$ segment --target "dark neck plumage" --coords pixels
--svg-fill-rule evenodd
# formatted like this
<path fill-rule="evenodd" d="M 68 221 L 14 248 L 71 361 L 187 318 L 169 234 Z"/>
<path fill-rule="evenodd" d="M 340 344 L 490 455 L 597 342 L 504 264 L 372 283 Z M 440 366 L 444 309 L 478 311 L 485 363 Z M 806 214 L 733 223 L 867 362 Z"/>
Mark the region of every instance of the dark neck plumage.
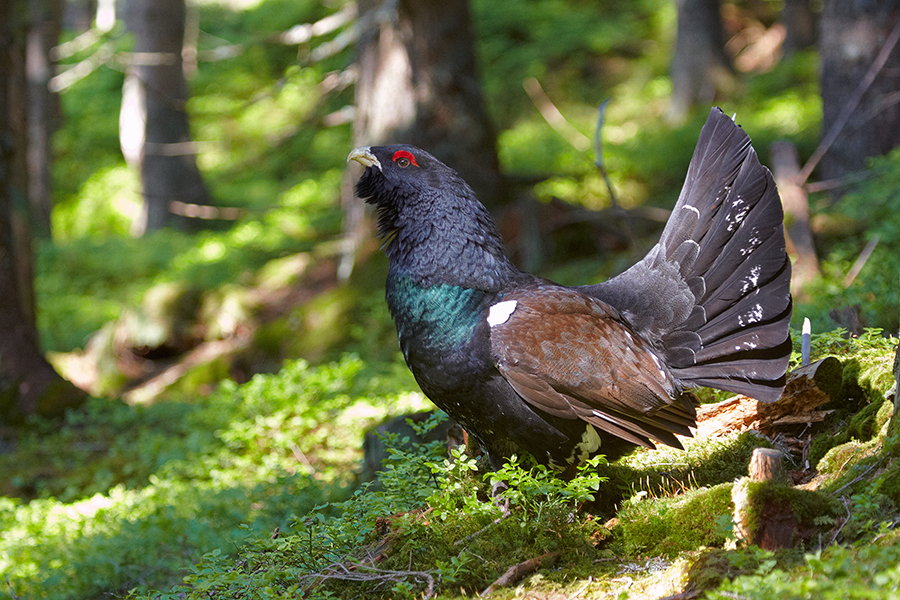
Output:
<path fill-rule="evenodd" d="M 494 293 L 522 275 L 504 254 L 502 239 L 490 214 L 468 189 L 462 193 L 435 193 L 433 198 L 421 193 L 413 202 L 401 198 L 390 204 L 390 208 L 378 204 L 380 234 L 385 242 L 384 249 L 390 261 L 390 277 L 407 277 L 424 287 L 445 285 Z"/>

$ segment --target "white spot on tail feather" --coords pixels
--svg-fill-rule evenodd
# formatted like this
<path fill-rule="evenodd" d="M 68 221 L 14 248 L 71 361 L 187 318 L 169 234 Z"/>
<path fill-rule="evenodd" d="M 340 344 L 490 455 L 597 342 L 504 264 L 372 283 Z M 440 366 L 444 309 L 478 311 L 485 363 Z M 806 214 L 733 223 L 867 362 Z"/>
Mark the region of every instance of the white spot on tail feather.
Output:
<path fill-rule="evenodd" d="M 759 304 L 756 305 L 743 314 L 738 316 L 738 323 L 740 327 L 745 327 L 761 321 L 763 320 L 763 307 Z"/>
<path fill-rule="evenodd" d="M 506 300 L 498 303 L 490 307 L 487 319 L 487 323 L 492 327 L 505 323 L 516 309 L 517 305 L 517 300 Z"/>
<path fill-rule="evenodd" d="M 650 355 L 654 362 L 658 370 L 660 377 L 665 382 L 667 379 L 665 372 L 662 367 L 661 363 L 657 356 L 651 352 Z"/>

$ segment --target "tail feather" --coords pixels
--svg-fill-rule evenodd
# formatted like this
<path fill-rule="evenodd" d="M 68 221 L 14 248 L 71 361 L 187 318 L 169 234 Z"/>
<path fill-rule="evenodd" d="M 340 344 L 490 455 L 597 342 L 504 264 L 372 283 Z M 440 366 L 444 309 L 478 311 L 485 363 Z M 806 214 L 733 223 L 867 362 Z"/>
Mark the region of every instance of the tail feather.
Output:
<path fill-rule="evenodd" d="M 655 344 L 673 375 L 686 386 L 708 386 L 746 394 L 768 402 L 780 396 L 790 352 L 789 324 L 791 315 L 790 278 L 791 270 L 785 247 L 782 206 L 771 173 L 761 165 L 744 131 L 718 109 L 713 109 L 700 135 L 682 192 L 657 246 L 633 268 L 603 284 L 581 288 L 618 308 L 644 336 Z"/>
<path fill-rule="evenodd" d="M 765 290 L 771 285 L 777 287 L 785 261 L 783 243 L 773 236 L 757 249 L 752 261 L 746 261 L 730 268 L 730 272 L 724 268 L 719 272 L 726 278 L 716 285 L 708 296 L 701 301 L 708 318 L 712 318 L 738 303 L 743 298 L 754 294 L 758 296 L 757 301 L 765 304 L 765 312 L 784 310 L 788 300 L 782 296 L 771 296 L 757 290 Z M 704 341 L 713 341 L 705 338 Z"/>
<path fill-rule="evenodd" d="M 715 344 L 708 344 L 703 346 L 700 351 L 695 353 L 694 358 L 696 364 L 701 364 L 720 359 L 724 357 L 731 356 L 738 352 L 747 351 L 778 345 L 782 340 L 766 338 L 766 334 L 773 330 L 778 331 L 789 324 L 791 315 L 788 311 L 778 322 L 765 324 L 769 329 L 764 328 L 761 330 L 756 328 L 740 329 L 729 334 L 717 340 Z"/>

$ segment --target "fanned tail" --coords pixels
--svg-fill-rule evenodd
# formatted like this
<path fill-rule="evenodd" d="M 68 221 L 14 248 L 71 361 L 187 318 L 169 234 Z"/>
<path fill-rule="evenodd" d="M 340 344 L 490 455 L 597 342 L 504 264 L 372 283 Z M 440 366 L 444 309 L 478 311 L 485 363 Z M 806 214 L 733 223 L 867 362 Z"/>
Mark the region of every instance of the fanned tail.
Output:
<path fill-rule="evenodd" d="M 782 393 L 791 346 L 788 330 L 792 309 L 790 290 L 791 267 L 786 252 L 781 202 L 771 172 L 761 165 L 746 133 L 719 109 L 713 108 L 701 132 L 680 197 L 658 243 L 643 260 L 623 274 L 601 285 L 581 288 L 618 308 L 660 351 L 672 375 L 687 387 L 708 386 L 748 395 L 762 401 L 775 401 Z"/>

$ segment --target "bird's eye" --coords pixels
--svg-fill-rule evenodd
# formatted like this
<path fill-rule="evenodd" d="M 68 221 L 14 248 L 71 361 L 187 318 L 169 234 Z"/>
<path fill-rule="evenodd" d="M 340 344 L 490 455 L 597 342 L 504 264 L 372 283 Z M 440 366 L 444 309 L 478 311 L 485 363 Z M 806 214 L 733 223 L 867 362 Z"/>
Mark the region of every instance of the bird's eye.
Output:
<path fill-rule="evenodd" d="M 403 150 L 398 150 L 394 155 L 392 159 L 398 166 L 402 168 L 406 168 L 410 166 L 410 165 L 419 166 L 413 154 L 407 151 Z"/>

